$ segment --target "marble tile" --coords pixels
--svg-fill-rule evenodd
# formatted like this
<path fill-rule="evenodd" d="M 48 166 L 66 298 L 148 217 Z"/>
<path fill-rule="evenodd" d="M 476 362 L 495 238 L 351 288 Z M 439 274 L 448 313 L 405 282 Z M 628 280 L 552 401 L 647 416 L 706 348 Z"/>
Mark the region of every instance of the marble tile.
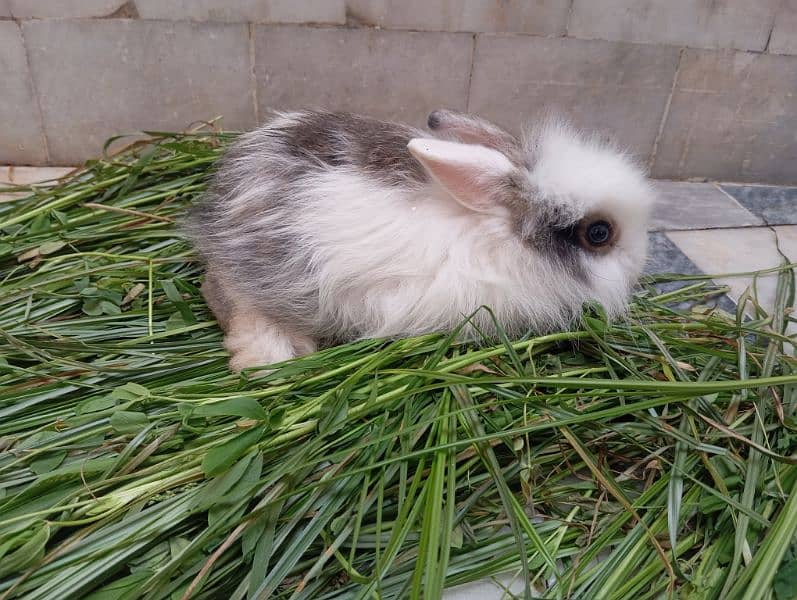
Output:
<path fill-rule="evenodd" d="M 762 219 L 750 212 L 712 183 L 699 183 L 664 181 L 655 181 L 654 185 L 657 195 L 657 202 L 654 208 L 650 229 L 655 231 L 666 230 L 683 230 L 763 225 Z"/>
<path fill-rule="evenodd" d="M 723 275 L 715 278 L 716 282 L 730 287 L 730 296 L 736 300 L 754 283 L 759 303 L 768 312 L 773 306 L 776 292 L 777 274 L 764 275 L 756 278 L 732 274 L 761 270 L 777 266 L 785 260 L 778 251 L 776 240 L 776 233 L 782 249 L 792 262 L 797 261 L 797 226 L 771 228 L 766 227 L 696 231 L 669 231 L 667 235 L 693 263 L 705 273 Z M 797 333 L 797 326 L 791 326 L 791 333 Z"/>
<path fill-rule="evenodd" d="M 792 262 L 797 263 L 797 225 L 789 225 L 787 226 L 778 226 L 773 228 L 777 236 L 779 247 L 782 253 Z"/>
<path fill-rule="evenodd" d="M 0 183 L 9 183 L 17 185 L 28 185 L 55 180 L 66 175 L 74 170 L 74 167 L 43 167 L 21 166 L 12 166 L 8 167 L 0 167 Z"/>
<path fill-rule="evenodd" d="M 722 189 L 733 197 L 743 206 L 766 223 L 772 225 L 784 225 L 797 224 L 797 187 L 751 186 L 723 185 Z"/>
<path fill-rule="evenodd" d="M 644 273 L 649 275 L 663 273 L 674 273 L 686 275 L 702 275 L 702 271 L 662 232 L 654 232 L 649 234 L 649 245 L 648 260 Z M 718 306 L 724 310 L 731 312 L 735 311 L 735 303 L 726 295 L 709 298 L 699 303 L 713 307 Z M 662 293 L 670 292 L 691 284 L 691 281 L 671 281 L 654 284 L 655 289 Z M 687 311 L 696 303 L 693 301 L 682 303 L 674 303 L 672 308 Z"/>
<path fill-rule="evenodd" d="M 471 583 L 457 586 L 445 590 L 443 594 L 443 600 L 501 600 L 512 597 L 522 597 L 523 592 L 525 587 L 519 577 L 507 574 L 497 576 L 494 581 L 490 579 L 485 579 Z M 508 590 L 513 596 L 508 595 L 504 590 Z M 538 597 L 534 593 L 532 597 Z"/>
<path fill-rule="evenodd" d="M 648 260 L 644 270 L 644 274 L 669 273 L 676 273 L 690 275 L 701 274 L 700 269 L 669 239 L 664 232 L 654 232 L 649 234 L 649 241 Z"/>
<path fill-rule="evenodd" d="M 27 185 L 51 181 L 59 178 L 73 171 L 75 167 L 50 167 L 8 166 L 0 166 L 0 203 L 14 201 L 29 195 L 27 192 L 4 192 L 5 185 Z"/>
<path fill-rule="evenodd" d="M 21 192 L 2 192 L 2 183 L 0 183 L 0 204 L 3 203 L 12 202 L 18 200 L 27 196 L 28 194 Z"/>
<path fill-rule="evenodd" d="M 47 18 L 86 18 L 107 17 L 115 13 L 126 2 L 123 0 L 8 0 L 11 14 L 17 19 L 26 18 L 34 18 L 38 19 Z"/>

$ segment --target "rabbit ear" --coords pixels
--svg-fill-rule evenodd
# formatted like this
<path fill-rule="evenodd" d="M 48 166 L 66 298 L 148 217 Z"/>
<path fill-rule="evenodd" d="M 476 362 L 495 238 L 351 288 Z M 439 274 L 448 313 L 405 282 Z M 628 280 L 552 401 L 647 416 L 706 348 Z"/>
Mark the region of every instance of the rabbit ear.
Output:
<path fill-rule="evenodd" d="M 465 207 L 478 212 L 489 212 L 495 209 L 501 179 L 515 170 L 514 165 L 500 152 L 480 145 L 464 144 L 434 139 L 415 138 L 409 142 L 408 148 L 411 153 L 424 167 L 429 174 L 459 202 Z"/>
<path fill-rule="evenodd" d="M 435 132 L 449 135 L 464 143 L 479 144 L 502 151 L 514 149 L 519 146 L 516 138 L 496 125 L 473 115 L 440 109 L 430 113 L 427 122 L 429 129 Z"/>

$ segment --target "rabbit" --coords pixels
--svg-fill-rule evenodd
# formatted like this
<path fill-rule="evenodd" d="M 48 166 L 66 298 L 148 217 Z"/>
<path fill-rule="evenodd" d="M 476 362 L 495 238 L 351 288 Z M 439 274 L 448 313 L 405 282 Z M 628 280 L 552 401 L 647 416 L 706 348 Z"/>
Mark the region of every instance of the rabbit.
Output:
<path fill-rule="evenodd" d="M 439 109 L 428 115 L 428 131 L 350 113 L 310 110 L 277 114 L 263 126 L 239 137 L 219 162 L 205 195 L 189 210 L 185 229 L 207 270 L 201 290 L 225 334 L 224 342 L 234 371 L 276 363 L 315 351 L 320 346 L 366 338 L 394 338 L 454 330 L 472 313 L 470 335 L 495 335 L 497 323 L 512 336 L 562 329 L 579 317 L 586 302 L 599 302 L 613 318 L 622 314 L 646 259 L 648 220 L 654 194 L 643 170 L 623 152 L 593 136 L 587 138 L 560 120 L 548 119 L 519 138 L 477 116 Z"/>

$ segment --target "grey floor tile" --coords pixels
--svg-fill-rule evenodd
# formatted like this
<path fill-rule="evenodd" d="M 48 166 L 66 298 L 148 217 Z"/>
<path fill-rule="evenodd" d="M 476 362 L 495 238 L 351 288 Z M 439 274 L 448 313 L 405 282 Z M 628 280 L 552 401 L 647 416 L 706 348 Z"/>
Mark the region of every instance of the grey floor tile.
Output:
<path fill-rule="evenodd" d="M 666 234 L 703 272 L 715 275 L 715 281 L 730 288 L 729 296 L 737 299 L 749 289 L 753 290 L 760 305 L 767 311 L 771 311 L 775 301 L 778 277 L 776 273 L 763 274 L 756 277 L 744 274 L 777 267 L 785 261 L 784 255 L 790 260 L 797 260 L 797 225 L 770 228 L 766 227 L 702 231 L 674 231 Z M 790 331 L 797 334 L 797 324 Z"/>
<path fill-rule="evenodd" d="M 663 232 L 651 232 L 649 236 L 649 256 L 644 273 L 648 275 L 663 273 L 674 273 L 688 275 L 700 275 L 704 272 L 674 243 Z M 717 306 L 726 311 L 731 312 L 735 311 L 735 302 L 725 294 L 712 298 L 702 304 Z M 688 281 L 673 281 L 654 284 L 655 288 L 662 293 L 673 291 L 692 283 Z M 682 310 L 688 310 L 694 302 L 676 304 L 672 307 Z"/>
<path fill-rule="evenodd" d="M 735 198 L 739 203 L 768 224 L 773 225 L 786 225 L 797 224 L 797 187 L 754 186 L 732 185 L 723 185 L 722 189 Z"/>
<path fill-rule="evenodd" d="M 649 257 L 644 272 L 645 274 L 668 273 L 677 273 L 689 275 L 700 274 L 703 272 L 663 233 L 659 232 L 654 232 L 649 234 Z"/>
<path fill-rule="evenodd" d="M 650 229 L 654 231 L 669 230 L 688 230 L 754 226 L 763 224 L 762 219 L 749 211 L 713 183 L 700 183 L 665 181 L 654 181 L 654 186 L 657 196 L 657 201 L 653 211 Z"/>

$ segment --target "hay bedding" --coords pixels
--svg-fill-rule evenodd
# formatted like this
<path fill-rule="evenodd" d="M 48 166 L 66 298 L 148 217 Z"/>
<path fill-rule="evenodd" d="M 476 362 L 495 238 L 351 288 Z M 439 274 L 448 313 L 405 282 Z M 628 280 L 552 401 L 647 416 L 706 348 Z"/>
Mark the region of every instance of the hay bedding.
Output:
<path fill-rule="evenodd" d="M 782 352 L 783 333 L 794 291 L 793 271 L 781 269 L 776 311 L 746 319 L 702 306 L 722 291 L 694 277 L 679 290 L 662 294 L 650 283 L 639 292 L 628 321 L 611 324 L 594 308 L 573 331 L 479 346 L 460 345 L 440 335 L 397 341 L 368 341 L 337 347 L 284 365 L 266 377 L 230 374 L 217 327 L 197 291 L 202 274 L 173 223 L 203 188 L 206 175 L 232 134 L 157 134 L 54 185 L 28 188 L 29 196 L 0 206 L 0 598 L 438 598 L 446 587 L 508 572 L 529 583 L 526 592 L 553 598 L 793 598 L 797 587 L 797 362 Z M 686 312 L 670 308 L 685 301 L 695 307 Z"/>

